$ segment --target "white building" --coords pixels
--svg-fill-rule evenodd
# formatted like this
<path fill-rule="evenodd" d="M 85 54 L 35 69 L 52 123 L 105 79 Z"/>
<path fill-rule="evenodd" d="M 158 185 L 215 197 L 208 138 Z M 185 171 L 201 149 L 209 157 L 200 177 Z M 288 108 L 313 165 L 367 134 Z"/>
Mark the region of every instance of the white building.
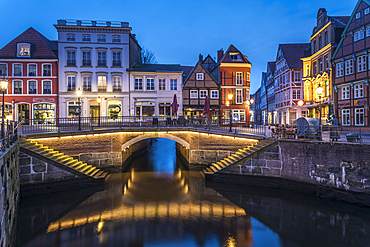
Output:
<path fill-rule="evenodd" d="M 172 116 L 172 104 L 175 93 L 176 94 L 178 106 L 178 116 L 182 115 L 182 77 L 183 71 L 181 65 L 151 64 L 138 64 L 127 70 L 129 74 L 130 96 L 130 102 L 131 112 L 134 112 L 134 116 Z"/>
<path fill-rule="evenodd" d="M 84 90 L 81 97 L 82 105 L 81 117 L 88 117 L 108 116 L 112 118 L 116 116 L 126 116 L 130 115 L 129 109 L 129 79 L 127 69 L 133 65 L 140 61 L 141 48 L 134 36 L 131 32 L 131 28 L 127 22 L 117 22 L 75 21 L 58 20 L 56 27 L 58 34 L 59 78 L 59 116 L 72 118 L 78 115 L 78 102 L 76 94 L 76 90 L 80 88 Z M 101 104 L 97 99 L 101 98 Z"/>

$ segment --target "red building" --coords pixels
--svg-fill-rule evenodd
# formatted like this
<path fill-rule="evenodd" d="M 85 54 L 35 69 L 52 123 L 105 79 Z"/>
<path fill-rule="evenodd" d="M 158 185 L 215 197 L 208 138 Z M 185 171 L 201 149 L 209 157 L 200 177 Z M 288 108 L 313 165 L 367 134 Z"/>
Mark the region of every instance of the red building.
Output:
<path fill-rule="evenodd" d="M 51 41 L 31 27 L 24 32 L 9 43 L 0 50 L 0 78 L 8 80 L 8 88 L 5 94 L 5 115 L 6 119 L 19 121 L 24 120 L 27 124 L 29 119 L 38 119 L 34 124 L 45 123 L 53 123 L 53 118 L 58 117 L 58 66 L 57 41 Z"/>
<path fill-rule="evenodd" d="M 231 103 L 232 118 L 232 122 L 237 125 L 245 125 L 249 124 L 250 117 L 249 113 L 250 85 L 250 72 L 252 64 L 249 61 L 246 56 L 242 54 L 239 50 L 232 45 L 227 50 L 224 54 L 223 50 L 218 51 L 218 60 L 216 66 L 211 71 L 212 76 L 220 83 L 221 87 L 220 95 L 221 101 L 221 115 L 224 124 L 228 124 L 230 113 L 230 105 Z M 232 95 L 232 99 L 228 100 L 228 95 Z"/>

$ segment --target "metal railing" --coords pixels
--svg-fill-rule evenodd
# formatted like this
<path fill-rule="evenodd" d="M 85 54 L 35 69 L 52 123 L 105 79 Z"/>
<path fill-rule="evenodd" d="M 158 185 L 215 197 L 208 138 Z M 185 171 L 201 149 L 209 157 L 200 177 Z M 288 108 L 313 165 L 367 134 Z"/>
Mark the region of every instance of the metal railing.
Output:
<path fill-rule="evenodd" d="M 24 122 L 16 123 L 13 121 L 6 121 L 8 122 L 4 123 L 4 133 L 1 134 L 0 144 L 0 148 L 1 152 L 3 152 L 18 140 L 18 129 L 23 123 Z M 0 123 L 1 125 L 1 120 Z"/>
<path fill-rule="evenodd" d="M 21 125 L 21 134 L 52 133 L 78 131 L 80 125 L 82 130 L 107 129 L 118 128 L 161 128 L 182 127 L 206 130 L 216 132 L 230 132 L 229 120 L 219 119 L 197 118 L 191 118 L 163 116 L 116 116 L 94 117 L 80 117 L 76 116 L 67 118 L 54 118 L 32 119 L 26 121 Z M 266 135 L 266 126 L 257 125 L 252 122 L 233 122 L 231 133 L 235 134 Z"/>

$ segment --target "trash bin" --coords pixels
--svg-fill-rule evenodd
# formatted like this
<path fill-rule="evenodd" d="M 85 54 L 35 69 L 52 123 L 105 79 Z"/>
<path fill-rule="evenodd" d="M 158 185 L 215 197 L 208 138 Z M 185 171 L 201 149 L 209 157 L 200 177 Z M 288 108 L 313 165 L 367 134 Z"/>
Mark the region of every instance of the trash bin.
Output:
<path fill-rule="evenodd" d="M 158 126 L 158 118 L 153 118 L 153 126 Z"/>
<path fill-rule="evenodd" d="M 356 141 L 360 138 L 358 138 L 358 134 L 354 133 L 350 133 L 346 135 L 347 141 L 348 142 L 358 142 Z"/>

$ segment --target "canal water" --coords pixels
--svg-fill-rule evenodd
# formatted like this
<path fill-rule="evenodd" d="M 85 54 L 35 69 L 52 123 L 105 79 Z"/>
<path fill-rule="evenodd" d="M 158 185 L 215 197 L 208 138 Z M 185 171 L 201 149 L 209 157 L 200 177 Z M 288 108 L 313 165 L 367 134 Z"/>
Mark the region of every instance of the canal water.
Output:
<path fill-rule="evenodd" d="M 45 197 L 22 198 L 19 211 L 16 246 L 70 246 L 74 247 L 85 246 L 135 246 L 158 247 L 176 246 L 183 247 L 202 246 L 206 247 L 221 246 L 231 247 L 242 246 L 326 246 L 370 246 L 370 210 L 367 208 L 285 191 L 205 182 L 199 172 L 189 171 L 177 156 L 174 142 L 166 139 L 154 139 L 151 147 L 145 152 L 134 158 L 125 173 L 114 174 L 104 188 L 97 190 L 81 190 Z"/>

